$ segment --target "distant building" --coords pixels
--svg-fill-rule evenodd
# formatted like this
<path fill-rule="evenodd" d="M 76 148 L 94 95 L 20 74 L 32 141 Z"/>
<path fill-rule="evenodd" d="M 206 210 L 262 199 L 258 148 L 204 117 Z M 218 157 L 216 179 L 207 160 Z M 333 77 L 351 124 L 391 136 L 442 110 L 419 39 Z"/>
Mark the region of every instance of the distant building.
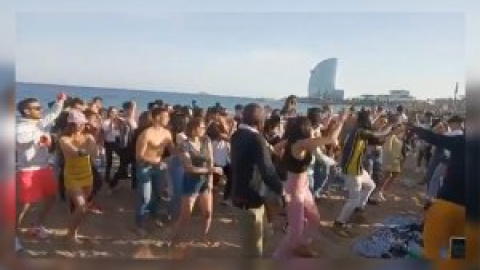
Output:
<path fill-rule="evenodd" d="M 382 103 L 406 103 L 415 102 L 415 97 L 411 96 L 409 91 L 407 90 L 390 90 L 388 95 L 370 95 L 372 94 L 361 95 L 359 98 L 353 99 L 359 101 L 364 101 Z"/>
<path fill-rule="evenodd" d="M 332 100 L 336 101 L 343 100 L 344 90 L 336 90 L 336 80 L 337 64 L 338 62 L 336 58 L 329 58 L 319 63 L 311 72 L 309 83 L 308 96 L 309 98 L 318 99 Z"/>
<path fill-rule="evenodd" d="M 389 102 L 410 102 L 415 101 L 415 98 L 411 96 L 409 91 L 407 90 L 392 90 L 391 89 L 389 97 Z"/>
<path fill-rule="evenodd" d="M 334 90 L 333 95 L 331 97 L 332 100 L 335 101 L 343 101 L 344 99 L 344 90 L 339 89 L 335 89 L 337 90 Z"/>

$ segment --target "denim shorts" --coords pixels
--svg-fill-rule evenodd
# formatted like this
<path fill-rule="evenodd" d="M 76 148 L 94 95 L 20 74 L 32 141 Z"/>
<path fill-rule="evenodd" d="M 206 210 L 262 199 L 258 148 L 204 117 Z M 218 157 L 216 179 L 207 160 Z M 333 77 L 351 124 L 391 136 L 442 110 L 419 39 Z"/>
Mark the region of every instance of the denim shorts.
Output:
<path fill-rule="evenodd" d="M 208 186 L 207 181 L 207 177 L 202 175 L 194 175 L 186 173 L 185 173 L 183 178 L 182 189 L 182 195 L 186 196 L 197 195 L 203 193 L 207 190 Z"/>

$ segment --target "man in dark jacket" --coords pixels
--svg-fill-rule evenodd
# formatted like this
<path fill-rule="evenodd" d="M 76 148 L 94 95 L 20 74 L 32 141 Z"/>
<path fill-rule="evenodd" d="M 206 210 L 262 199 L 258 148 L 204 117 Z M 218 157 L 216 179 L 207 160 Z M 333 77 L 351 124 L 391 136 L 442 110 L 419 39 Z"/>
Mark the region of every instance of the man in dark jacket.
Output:
<path fill-rule="evenodd" d="M 280 196 L 284 194 L 282 183 L 276 172 L 265 140 L 261 133 L 265 119 L 263 109 L 257 104 L 252 103 L 247 105 L 244 109 L 243 114 L 243 122 L 231 138 L 231 157 L 232 179 L 232 203 L 239 211 L 239 218 L 243 243 L 243 257 L 250 258 L 258 258 L 263 256 L 263 225 L 265 196 L 269 190 Z"/>

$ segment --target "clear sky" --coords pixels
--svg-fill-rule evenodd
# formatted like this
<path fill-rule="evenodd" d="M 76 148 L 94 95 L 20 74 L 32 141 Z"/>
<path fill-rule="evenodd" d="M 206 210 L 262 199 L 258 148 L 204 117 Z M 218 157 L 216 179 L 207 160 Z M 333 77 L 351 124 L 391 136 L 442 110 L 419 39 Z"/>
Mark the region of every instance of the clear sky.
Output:
<path fill-rule="evenodd" d="M 325 58 L 337 57 L 339 61 L 337 87 L 343 89 L 348 97 L 364 94 L 382 94 L 392 89 L 407 89 L 417 98 L 452 97 L 455 82 L 459 81 L 463 89 L 466 71 L 465 48 L 465 18 L 461 13 L 317 12 L 234 12 L 154 12 L 150 10 L 127 12 L 119 10 L 112 12 L 43 12 L 25 11 L 17 14 L 17 80 L 50 83 L 193 92 L 242 96 L 279 98 L 291 94 L 306 96 L 310 69 Z"/>

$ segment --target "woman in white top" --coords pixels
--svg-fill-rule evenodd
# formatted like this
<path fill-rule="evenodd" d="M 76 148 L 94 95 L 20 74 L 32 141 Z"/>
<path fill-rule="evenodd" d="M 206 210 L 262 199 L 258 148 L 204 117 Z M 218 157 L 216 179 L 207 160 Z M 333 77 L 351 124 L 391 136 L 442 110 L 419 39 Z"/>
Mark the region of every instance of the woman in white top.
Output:
<path fill-rule="evenodd" d="M 226 183 L 223 196 L 223 200 L 222 204 L 228 204 L 228 200 L 230 199 L 231 186 L 230 167 L 230 142 L 229 144 L 231 126 L 229 125 L 226 114 L 220 112 L 215 114 L 214 118 L 212 122 L 207 129 L 207 136 L 211 139 L 213 155 L 213 159 L 214 165 L 223 169 L 224 175 L 226 178 Z M 220 175 L 214 175 L 214 185 L 218 185 L 220 181 Z"/>
<path fill-rule="evenodd" d="M 106 159 L 105 180 L 107 183 L 110 182 L 112 164 L 113 162 L 113 155 L 114 151 L 118 156 L 119 154 L 118 144 L 120 133 L 120 129 L 121 121 L 119 117 L 117 109 L 113 107 L 109 107 L 107 113 L 107 118 L 103 122 L 102 127 L 104 135 L 104 143 Z"/>

